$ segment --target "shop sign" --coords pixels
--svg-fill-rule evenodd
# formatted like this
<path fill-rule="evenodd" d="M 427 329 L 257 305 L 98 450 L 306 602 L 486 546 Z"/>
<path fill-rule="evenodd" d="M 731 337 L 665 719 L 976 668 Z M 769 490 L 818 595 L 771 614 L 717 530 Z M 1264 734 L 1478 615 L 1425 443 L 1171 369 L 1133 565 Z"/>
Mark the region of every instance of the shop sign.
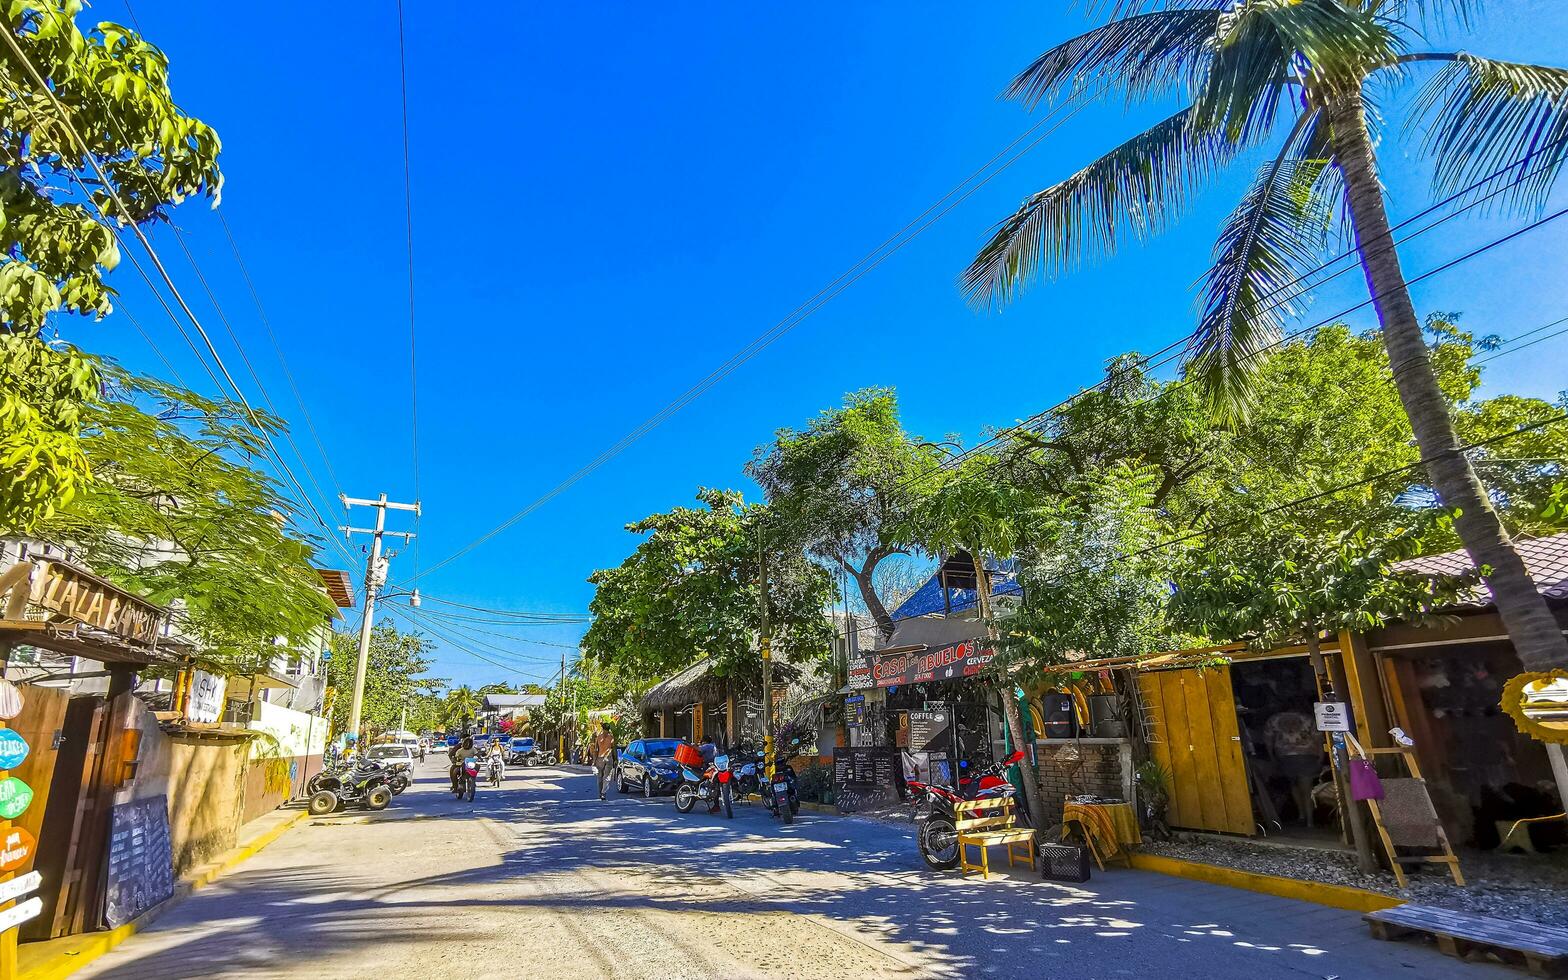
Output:
<path fill-rule="evenodd" d="M 9 827 L 0 832 L 3 836 L 3 844 L 0 844 L 0 872 L 16 871 L 32 857 L 36 846 L 36 839 L 26 829 L 18 827 Z"/>
<path fill-rule="evenodd" d="M 35 897 L 4 911 L 0 911 L 0 931 L 9 930 L 39 915 L 42 909 L 41 898 Z"/>
<path fill-rule="evenodd" d="M 981 648 L 979 640 L 970 640 L 918 653 L 902 653 L 880 656 L 873 667 L 874 682 L 877 687 L 887 687 L 971 677 L 976 675 L 994 658 L 994 650 Z"/>
<path fill-rule="evenodd" d="M 223 713 L 225 705 L 226 677 L 195 669 L 192 673 L 190 693 L 187 705 L 187 719 L 193 723 L 209 724 L 217 722 Z"/>
<path fill-rule="evenodd" d="M 8 770 L 16 768 L 26 759 L 30 751 L 30 747 L 24 738 L 13 729 L 0 730 L 0 770 Z"/>
<path fill-rule="evenodd" d="M 952 712 L 940 707 L 933 710 L 910 711 L 908 715 L 909 719 L 909 747 L 911 751 L 922 751 L 930 749 L 937 740 L 950 729 Z"/>
<path fill-rule="evenodd" d="M 1314 706 L 1317 731 L 1322 732 L 1350 732 L 1350 720 L 1346 705 L 1342 702 L 1316 702 Z"/>
<path fill-rule="evenodd" d="M 0 902 L 12 901 L 27 893 L 35 890 L 41 885 L 42 879 L 41 874 L 35 870 L 25 875 L 0 883 Z"/>
<path fill-rule="evenodd" d="M 865 690 L 876 686 L 873 674 L 874 653 L 868 652 L 862 653 L 856 652 L 849 657 L 847 663 L 847 683 L 849 688 L 853 690 Z"/>
<path fill-rule="evenodd" d="M 0 596 L 8 596 L 3 607 L 3 618 L 15 621 L 25 620 L 29 605 L 115 635 L 127 641 L 151 645 L 159 637 L 164 617 L 164 610 L 114 586 L 103 579 L 64 563 L 48 561 L 23 561 L 0 573 Z"/>
<path fill-rule="evenodd" d="M 8 820 L 16 818 L 27 809 L 34 797 L 34 791 L 28 784 L 19 778 L 12 777 L 0 780 L 0 817 Z"/>

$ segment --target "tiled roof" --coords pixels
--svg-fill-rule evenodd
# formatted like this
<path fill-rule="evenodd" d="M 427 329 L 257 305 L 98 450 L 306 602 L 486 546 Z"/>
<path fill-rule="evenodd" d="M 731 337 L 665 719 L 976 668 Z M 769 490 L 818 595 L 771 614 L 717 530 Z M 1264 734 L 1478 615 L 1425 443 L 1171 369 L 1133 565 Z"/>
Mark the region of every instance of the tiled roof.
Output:
<path fill-rule="evenodd" d="M 1514 545 L 1542 594 L 1553 599 L 1568 599 L 1568 532 L 1544 537 L 1522 537 L 1514 539 Z M 1412 559 L 1394 565 L 1398 571 L 1437 575 L 1461 575 L 1470 573 L 1474 566 L 1467 552 L 1458 550 L 1450 552 Z M 1488 606 L 1492 604 L 1490 593 L 1478 593 L 1469 605 Z"/>

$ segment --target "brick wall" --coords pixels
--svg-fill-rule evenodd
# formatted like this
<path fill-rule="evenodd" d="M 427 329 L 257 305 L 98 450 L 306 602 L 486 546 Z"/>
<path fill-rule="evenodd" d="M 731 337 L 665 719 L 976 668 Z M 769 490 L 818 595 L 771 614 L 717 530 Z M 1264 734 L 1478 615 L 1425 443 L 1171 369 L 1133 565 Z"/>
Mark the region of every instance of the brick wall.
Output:
<path fill-rule="evenodd" d="M 1037 742 L 1037 774 L 1042 806 L 1045 811 L 1044 820 L 1038 826 L 1048 828 L 1061 822 L 1063 800 L 1067 796 L 1087 793 L 1113 798 L 1125 798 L 1127 793 L 1124 783 L 1124 742 L 1079 742 L 1063 740 Z"/>

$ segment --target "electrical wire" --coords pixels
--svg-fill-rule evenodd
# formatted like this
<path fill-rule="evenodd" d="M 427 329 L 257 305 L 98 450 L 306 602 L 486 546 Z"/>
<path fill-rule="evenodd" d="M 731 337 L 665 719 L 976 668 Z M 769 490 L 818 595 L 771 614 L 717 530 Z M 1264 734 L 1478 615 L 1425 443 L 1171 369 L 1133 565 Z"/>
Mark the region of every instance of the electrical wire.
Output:
<path fill-rule="evenodd" d="M 759 354 L 866 275 L 871 272 L 1045 140 L 1092 101 L 1100 93 L 1086 89 L 1053 108 L 1027 132 L 1040 134 L 983 179 L 979 178 L 996 161 L 995 157 L 894 235 L 709 374 L 655 414 L 560 483 L 485 534 L 420 572 L 420 578 L 450 563 L 497 536 L 608 463 Z M 977 178 L 980 182 L 963 189 Z"/>

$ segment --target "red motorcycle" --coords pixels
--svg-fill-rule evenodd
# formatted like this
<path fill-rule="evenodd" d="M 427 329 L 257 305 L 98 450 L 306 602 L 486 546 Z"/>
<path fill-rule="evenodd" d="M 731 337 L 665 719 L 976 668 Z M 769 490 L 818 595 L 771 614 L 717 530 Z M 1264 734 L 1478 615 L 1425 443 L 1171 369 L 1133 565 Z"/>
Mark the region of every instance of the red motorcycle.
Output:
<path fill-rule="evenodd" d="M 983 769 L 973 777 L 960 777 L 960 793 L 941 786 L 913 780 L 905 781 L 911 795 L 910 802 L 920 810 L 916 817 L 918 846 L 926 863 L 936 870 L 949 870 L 959 863 L 958 833 L 956 826 L 956 805 L 961 802 L 982 799 L 1006 800 L 1015 798 L 1016 788 L 1006 777 L 1006 770 L 1023 759 L 1023 751 L 1015 751 L 1012 755 Z M 1027 815 L 1020 811 L 1019 822 L 1027 825 Z"/>

